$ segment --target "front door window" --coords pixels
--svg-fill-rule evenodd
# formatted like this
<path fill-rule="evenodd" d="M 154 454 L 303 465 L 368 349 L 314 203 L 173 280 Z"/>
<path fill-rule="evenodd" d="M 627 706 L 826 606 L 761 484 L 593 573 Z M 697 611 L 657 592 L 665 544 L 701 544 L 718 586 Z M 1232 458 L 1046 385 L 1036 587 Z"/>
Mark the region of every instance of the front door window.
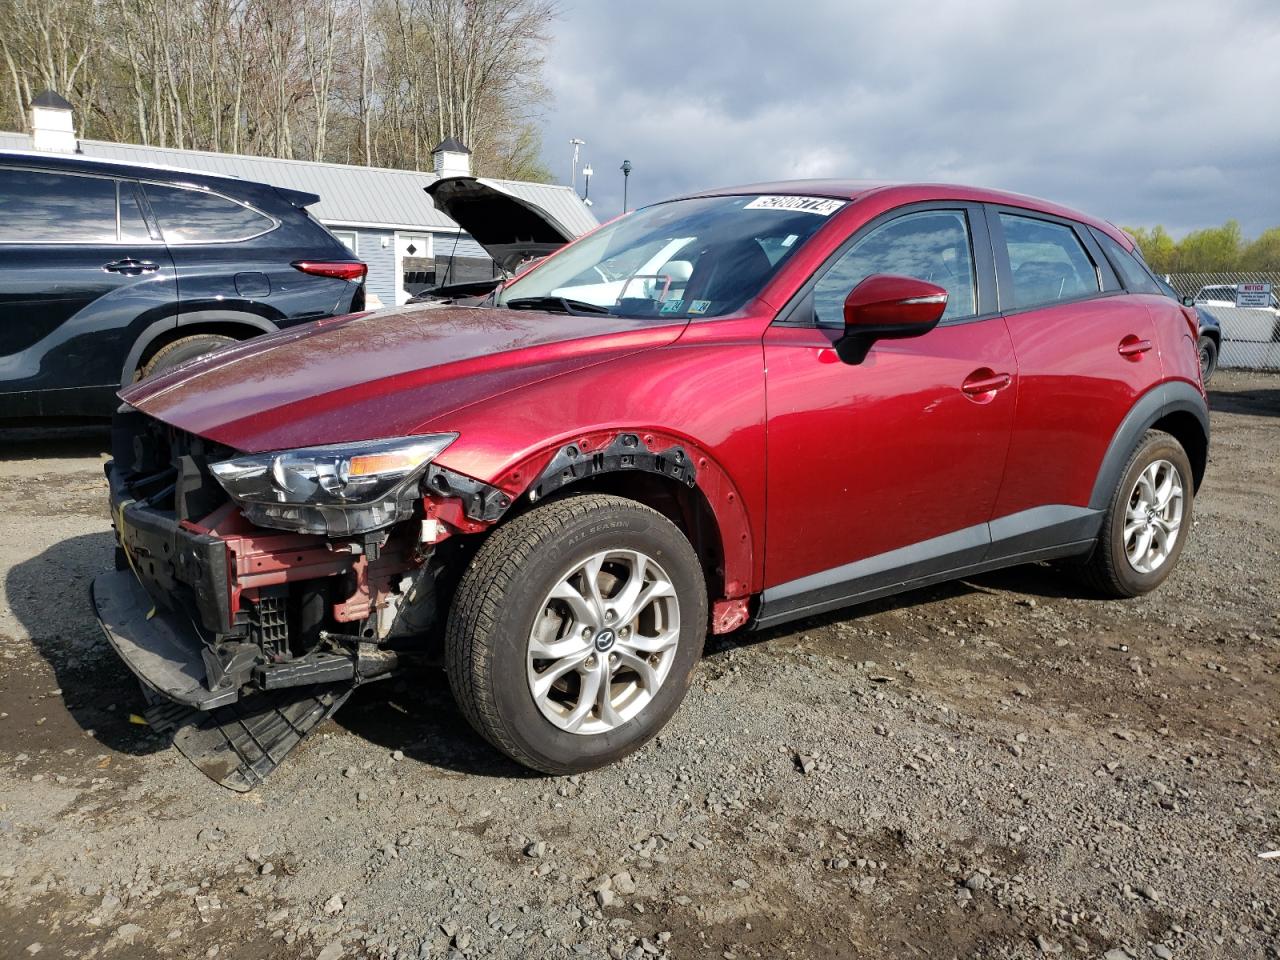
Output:
<path fill-rule="evenodd" d="M 869 275 L 882 274 L 912 277 L 933 283 L 948 290 L 948 301 L 943 320 L 973 316 L 977 313 L 973 255 L 966 213 L 959 210 L 930 210 L 905 215 L 874 228 L 850 248 L 817 283 L 814 290 L 814 309 L 818 324 L 843 325 L 843 303 L 850 291 Z"/>

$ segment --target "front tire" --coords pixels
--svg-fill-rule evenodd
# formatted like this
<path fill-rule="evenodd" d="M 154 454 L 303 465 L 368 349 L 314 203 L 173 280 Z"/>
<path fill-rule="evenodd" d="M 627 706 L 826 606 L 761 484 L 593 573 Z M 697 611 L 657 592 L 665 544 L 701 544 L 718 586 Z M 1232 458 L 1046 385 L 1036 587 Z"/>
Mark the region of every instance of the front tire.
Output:
<path fill-rule="evenodd" d="M 481 547 L 463 575 L 454 598 L 446 633 L 446 666 L 453 694 L 469 723 L 494 746 L 522 765 L 553 775 L 573 774 L 606 765 L 638 749 L 663 727 L 681 703 L 701 654 L 707 626 L 707 596 L 701 562 L 687 539 L 670 520 L 642 504 L 619 497 L 587 494 L 547 503 L 497 529 Z"/>
<path fill-rule="evenodd" d="M 1171 434 L 1149 429 L 1133 451 L 1107 509 L 1097 545 L 1082 571 L 1087 583 L 1106 597 L 1128 598 L 1151 592 L 1169 576 L 1179 557 L 1191 527 L 1194 492 L 1194 476 L 1185 449 Z"/>

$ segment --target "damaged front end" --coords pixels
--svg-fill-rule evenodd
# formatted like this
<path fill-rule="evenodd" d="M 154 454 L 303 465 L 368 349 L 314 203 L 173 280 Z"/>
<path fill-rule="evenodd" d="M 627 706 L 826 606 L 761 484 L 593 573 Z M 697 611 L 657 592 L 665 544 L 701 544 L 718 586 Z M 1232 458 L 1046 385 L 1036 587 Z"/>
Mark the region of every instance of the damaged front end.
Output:
<path fill-rule="evenodd" d="M 129 409 L 116 416 L 107 473 L 118 545 L 116 571 L 96 578 L 92 587 L 93 606 L 110 643 L 141 681 L 149 701 L 148 721 L 158 730 L 173 730 L 175 744 L 203 770 L 223 785 L 247 791 L 269 773 L 312 727 L 336 710 L 358 683 L 385 677 L 430 654 L 430 638 L 437 619 L 438 545 L 455 533 L 479 531 L 486 524 L 469 519 L 467 506 L 482 509 L 497 491 L 431 465 L 431 459 L 453 439 L 448 435 L 247 456 Z"/>

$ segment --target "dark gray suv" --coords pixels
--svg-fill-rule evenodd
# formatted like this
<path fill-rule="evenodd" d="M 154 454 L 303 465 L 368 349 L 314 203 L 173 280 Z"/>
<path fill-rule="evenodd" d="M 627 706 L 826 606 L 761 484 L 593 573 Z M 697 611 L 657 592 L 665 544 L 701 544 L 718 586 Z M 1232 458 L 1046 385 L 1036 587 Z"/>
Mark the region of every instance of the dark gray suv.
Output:
<path fill-rule="evenodd" d="M 25 152 L 0 152 L 0 420 L 46 416 L 109 416 L 117 404 L 114 394 L 122 385 L 241 340 L 286 326 L 363 309 L 365 265 L 305 210 L 318 196 L 237 179 L 176 169 Z"/>

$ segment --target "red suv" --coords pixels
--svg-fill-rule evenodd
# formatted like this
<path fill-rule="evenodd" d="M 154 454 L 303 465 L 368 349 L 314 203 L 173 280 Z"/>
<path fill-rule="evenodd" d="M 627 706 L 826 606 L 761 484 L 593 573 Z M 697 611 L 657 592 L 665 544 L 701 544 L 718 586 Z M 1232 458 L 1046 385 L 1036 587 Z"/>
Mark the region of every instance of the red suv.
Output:
<path fill-rule="evenodd" d="M 707 634 L 766 627 L 943 580 L 1030 561 L 1069 558 L 1099 592 L 1122 598 L 1152 590 L 1170 574 L 1191 528 L 1192 501 L 1206 468 L 1209 420 L 1197 362 L 1195 313 L 1159 292 L 1129 238 L 1111 224 L 1032 198 L 964 187 L 813 181 L 717 190 L 651 206 L 611 222 L 510 281 L 479 307 L 435 303 L 317 322 L 241 344 L 124 390 L 109 474 L 121 569 L 94 581 L 94 603 L 110 640 L 153 698 L 153 722 L 175 726 L 177 745 L 228 785 L 247 789 L 356 685 L 441 655 L 462 713 L 496 747 L 521 763 L 555 775 L 597 767 L 637 749 L 667 722 L 684 696 Z"/>

